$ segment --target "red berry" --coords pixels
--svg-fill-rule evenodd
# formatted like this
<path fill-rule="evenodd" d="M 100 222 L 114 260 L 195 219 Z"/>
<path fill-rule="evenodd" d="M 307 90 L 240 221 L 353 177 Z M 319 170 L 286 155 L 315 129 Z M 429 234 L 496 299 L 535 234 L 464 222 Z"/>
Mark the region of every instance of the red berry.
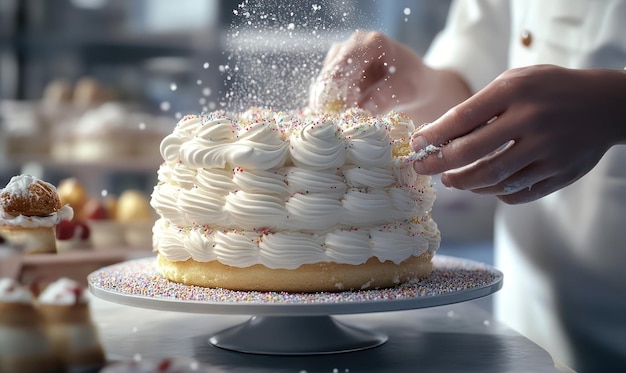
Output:
<path fill-rule="evenodd" d="M 165 372 L 170 368 L 172 364 L 172 360 L 170 359 L 164 359 L 158 364 L 157 368 L 157 372 Z"/>
<path fill-rule="evenodd" d="M 106 207 L 102 201 L 95 199 L 93 199 L 88 201 L 81 211 L 81 218 L 89 220 L 103 220 L 112 219 Z"/>
<path fill-rule="evenodd" d="M 60 240 L 67 240 L 71 239 L 74 235 L 75 226 L 74 223 L 68 220 L 62 220 L 56 227 L 56 238 Z"/>
<path fill-rule="evenodd" d="M 76 226 L 77 231 L 78 229 L 80 240 L 85 240 L 89 239 L 90 235 L 90 231 L 88 225 L 81 221 L 77 221 L 75 222 Z"/>

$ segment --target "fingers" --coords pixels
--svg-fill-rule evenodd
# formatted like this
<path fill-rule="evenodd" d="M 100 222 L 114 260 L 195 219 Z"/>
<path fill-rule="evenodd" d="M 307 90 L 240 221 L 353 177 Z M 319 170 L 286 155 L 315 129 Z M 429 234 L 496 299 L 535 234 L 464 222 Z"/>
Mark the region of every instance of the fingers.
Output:
<path fill-rule="evenodd" d="M 336 42 L 332 44 L 325 58 L 324 65 L 324 67 L 328 67 L 336 65 L 337 63 L 336 59 L 342 54 L 341 52 L 345 47 L 345 41 L 343 42 Z"/>
<path fill-rule="evenodd" d="M 444 143 L 430 143 L 442 147 L 437 157 L 430 156 L 414 163 L 414 168 L 417 173 L 424 174 L 434 174 L 466 166 L 483 158 L 500 149 L 511 141 L 517 139 L 518 135 L 515 131 L 515 118 L 509 118 L 506 114 L 501 117 L 477 127 L 471 132 Z M 510 162 L 517 163 L 524 162 L 524 159 L 509 160 L 508 157 L 503 158 L 499 157 L 492 159 L 484 159 L 483 163 L 489 165 L 493 171 L 500 173 L 505 172 Z M 421 134 L 429 129 L 430 125 L 412 137 L 411 144 L 414 149 L 422 149 L 428 145 L 428 141 Z M 435 128 L 435 136 L 437 136 Z"/>
<path fill-rule="evenodd" d="M 431 143 L 437 143 L 442 144 L 467 134 L 475 130 L 488 123 L 489 121 L 505 112 L 508 105 L 508 98 L 498 87 L 495 81 L 485 88 L 463 102 L 448 111 L 438 119 L 428 126 L 419 131 L 418 134 L 424 137 Z"/>
<path fill-rule="evenodd" d="M 424 127 L 413 134 L 411 140 L 411 146 L 416 152 L 430 145 L 443 146 L 440 156 L 436 157 L 431 156 L 415 163 L 414 168 L 419 174 L 435 174 L 467 165 L 483 157 L 509 141 L 517 137 L 515 123 L 517 119 L 505 114 L 510 102 L 507 92 L 500 86 L 500 82 L 496 80 L 484 89 L 447 112 L 431 124 Z"/>
<path fill-rule="evenodd" d="M 375 113 L 381 110 L 371 110 L 378 106 L 385 109 L 388 105 L 378 105 L 389 96 L 383 86 L 386 74 L 386 56 L 394 54 L 391 45 L 383 34 L 376 32 L 361 32 L 354 33 L 345 52 L 342 64 L 338 65 L 339 71 L 344 77 L 345 81 L 350 88 L 346 98 L 346 106 L 354 106 L 363 107 Z"/>
<path fill-rule="evenodd" d="M 491 188 L 502 182 L 529 165 L 535 159 L 527 159 L 518 155 L 517 149 L 511 149 L 516 146 L 515 141 L 511 141 L 490 154 L 474 162 L 469 165 L 445 172 L 442 176 L 442 182 L 448 187 L 453 187 L 458 189 L 475 191 L 484 190 L 488 194 Z M 502 192 L 500 188 L 497 192 Z"/>
<path fill-rule="evenodd" d="M 362 31 L 356 31 L 346 41 L 332 45 L 327 54 L 320 76 L 334 80 L 347 80 L 356 81 L 360 79 L 360 74 L 372 58 L 375 52 L 376 44 L 379 44 L 383 37 L 378 33 L 370 33 Z"/>
<path fill-rule="evenodd" d="M 503 195 L 498 195 L 495 197 L 507 204 L 518 204 L 531 202 L 554 192 L 568 185 L 574 181 L 564 182 L 560 177 L 553 177 L 541 181 L 519 191 L 515 193 Z"/>
<path fill-rule="evenodd" d="M 491 194 L 507 203 L 523 203 L 543 197 L 576 181 L 594 167 L 613 143 L 600 134 L 608 131 L 580 131 L 588 126 L 608 122 L 589 115 L 589 103 L 595 101 L 586 91 L 578 89 L 589 81 L 576 80 L 574 74 L 559 68 L 539 66 L 509 70 L 479 92 L 443 115 L 432 124 L 417 131 L 412 135 L 411 146 L 419 155 L 421 149 L 428 149 L 429 144 L 438 150 L 413 164 L 415 171 L 421 174 L 432 174 L 444 172 L 441 180 L 446 185 L 483 194 Z M 504 152 L 500 149 L 492 154 L 502 144 L 509 144 Z M 610 112 L 613 110 L 602 109 L 591 112 Z"/>
<path fill-rule="evenodd" d="M 470 167 L 461 171 L 451 171 L 442 175 L 442 183 L 447 186 L 465 190 L 469 190 L 477 194 L 502 196 L 507 195 L 511 195 L 532 187 L 534 185 L 555 175 L 556 174 L 537 161 L 536 163 L 532 163 L 525 167 L 515 170 L 507 170 L 501 174 L 490 174 L 485 170 L 489 167 L 480 167 L 483 165 L 476 164 L 477 169 Z M 470 182 L 466 179 L 477 181 L 480 175 L 487 175 L 484 180 L 494 180 L 495 182 L 475 182 L 473 186 L 469 186 Z"/>
<path fill-rule="evenodd" d="M 375 92 L 381 88 L 380 83 L 381 77 L 384 73 L 384 60 L 388 50 L 392 45 L 382 33 L 372 32 L 356 31 L 344 42 L 332 45 L 327 55 L 322 69 L 317 79 L 317 83 L 330 84 L 339 87 L 334 91 L 340 91 L 344 103 L 346 107 L 371 105 L 365 97 L 372 97 L 377 102 L 379 94 L 367 96 L 362 92 Z M 322 89 L 317 90 L 321 93 L 326 92 Z"/>
<path fill-rule="evenodd" d="M 492 195 L 504 202 L 510 204 L 524 203 L 536 200 L 568 185 L 580 177 L 576 172 L 555 168 L 553 164 L 538 157 L 526 165 L 526 161 L 520 160 L 525 150 L 515 148 L 516 144 L 512 144 L 505 150 L 480 160 L 466 167 L 444 173 L 441 178 L 442 183 L 447 186 L 470 191 L 477 194 L 486 195 Z"/>

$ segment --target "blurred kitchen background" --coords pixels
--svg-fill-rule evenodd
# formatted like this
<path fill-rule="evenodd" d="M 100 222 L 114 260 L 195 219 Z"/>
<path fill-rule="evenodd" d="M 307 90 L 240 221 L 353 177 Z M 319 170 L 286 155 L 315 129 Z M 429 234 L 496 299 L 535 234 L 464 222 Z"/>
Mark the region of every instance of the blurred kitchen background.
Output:
<path fill-rule="evenodd" d="M 238 82 L 231 57 L 255 59 L 272 54 L 284 55 L 279 59 L 303 67 L 301 83 L 306 87 L 310 75 L 321 63 L 331 42 L 342 40 L 357 28 L 380 30 L 409 45 L 422 55 L 436 33 L 444 26 L 450 0 L 308 1 L 291 2 L 202 0 L 0 0 L 0 186 L 5 186 L 11 176 L 21 173 L 33 174 L 53 183 L 68 177 L 78 177 L 92 193 L 117 193 L 130 187 L 151 193 L 159 163 L 158 141 L 171 131 L 178 119 L 185 114 L 218 109 L 234 102 L 224 95 Z M 440 225 L 444 245 L 451 250 L 475 244 L 474 256 L 483 261 L 491 262 L 490 244 L 495 200 L 442 188 L 435 177 L 439 195 L 432 214 Z M 266 22 L 272 32 L 264 32 L 253 22 Z M 254 44 L 256 48 L 245 57 L 246 42 Z M 260 81 L 255 89 L 261 92 L 270 82 Z M 323 25 L 311 33 L 312 24 Z M 250 10 L 257 10 L 256 18 L 250 15 Z M 284 29 L 275 28 L 283 21 Z M 287 34 L 288 45 L 282 44 Z M 265 52 L 264 46 L 274 46 Z"/>

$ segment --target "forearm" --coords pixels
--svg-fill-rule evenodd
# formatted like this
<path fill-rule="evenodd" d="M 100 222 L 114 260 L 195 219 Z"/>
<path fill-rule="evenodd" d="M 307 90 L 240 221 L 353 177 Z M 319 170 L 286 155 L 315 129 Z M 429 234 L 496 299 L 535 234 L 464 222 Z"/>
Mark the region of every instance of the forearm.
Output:
<path fill-rule="evenodd" d="M 421 68 L 427 70 L 422 73 L 420 79 L 425 80 L 419 86 L 429 90 L 429 92 L 417 92 L 415 100 L 410 104 L 398 108 L 398 110 L 404 112 L 411 117 L 416 125 L 434 121 L 451 108 L 462 102 L 471 96 L 471 91 L 468 85 L 462 77 L 456 72 L 449 70 L 437 70 L 423 65 Z"/>

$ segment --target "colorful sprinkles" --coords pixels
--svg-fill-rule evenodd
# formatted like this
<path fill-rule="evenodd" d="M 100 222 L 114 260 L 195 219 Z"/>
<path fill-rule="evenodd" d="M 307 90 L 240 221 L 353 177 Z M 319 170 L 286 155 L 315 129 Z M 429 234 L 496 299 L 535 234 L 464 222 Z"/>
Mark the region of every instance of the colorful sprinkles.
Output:
<path fill-rule="evenodd" d="M 327 304 L 365 302 L 378 302 L 384 300 L 397 300 L 439 296 L 467 290 L 491 286 L 502 280 L 502 274 L 489 265 L 467 260 L 443 256 L 434 256 L 434 271 L 428 278 L 409 282 L 392 288 L 375 290 L 332 292 L 304 293 L 237 291 L 219 288 L 206 288 L 195 286 L 189 286 L 169 281 L 157 272 L 155 258 L 146 258 L 129 261 L 103 268 L 91 274 L 88 279 L 89 283 L 93 288 L 122 295 L 150 297 L 151 298 L 208 303 L 259 304 Z"/>

